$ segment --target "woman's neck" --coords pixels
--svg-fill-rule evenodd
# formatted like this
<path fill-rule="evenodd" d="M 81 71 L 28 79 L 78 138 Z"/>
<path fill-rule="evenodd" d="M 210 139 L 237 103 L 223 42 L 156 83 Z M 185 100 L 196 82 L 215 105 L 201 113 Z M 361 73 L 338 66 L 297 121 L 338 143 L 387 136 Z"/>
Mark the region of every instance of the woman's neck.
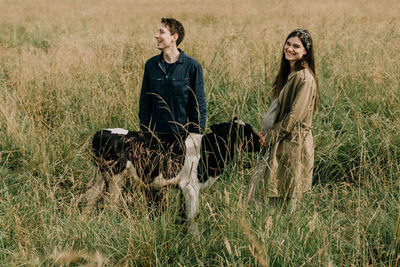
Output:
<path fill-rule="evenodd" d="M 294 70 L 294 68 L 296 61 L 291 61 L 289 62 L 290 64 L 290 72 L 291 74 Z"/>

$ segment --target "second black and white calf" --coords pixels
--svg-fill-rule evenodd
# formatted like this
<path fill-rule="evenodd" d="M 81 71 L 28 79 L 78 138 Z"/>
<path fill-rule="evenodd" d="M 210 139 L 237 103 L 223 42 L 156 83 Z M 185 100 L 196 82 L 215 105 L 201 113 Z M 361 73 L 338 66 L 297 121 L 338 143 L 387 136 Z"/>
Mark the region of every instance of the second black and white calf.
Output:
<path fill-rule="evenodd" d="M 130 131 L 123 129 L 104 129 L 95 134 L 92 143 L 95 167 L 95 174 L 93 186 L 87 192 L 88 207 L 94 205 L 104 190 L 109 192 L 111 201 L 118 201 L 121 195 L 121 188 L 129 179 L 135 186 L 143 185 L 156 191 L 167 186 L 176 186 L 182 191 L 185 202 L 185 214 L 189 222 L 193 222 L 199 210 L 199 195 L 201 191 L 211 186 L 223 172 L 225 167 L 233 158 L 238 144 L 243 148 L 252 151 L 259 151 L 259 138 L 250 125 L 235 119 L 229 122 L 217 124 L 209 126 L 212 132 L 204 135 L 192 133 L 182 135 L 168 134 L 156 134 Z"/>

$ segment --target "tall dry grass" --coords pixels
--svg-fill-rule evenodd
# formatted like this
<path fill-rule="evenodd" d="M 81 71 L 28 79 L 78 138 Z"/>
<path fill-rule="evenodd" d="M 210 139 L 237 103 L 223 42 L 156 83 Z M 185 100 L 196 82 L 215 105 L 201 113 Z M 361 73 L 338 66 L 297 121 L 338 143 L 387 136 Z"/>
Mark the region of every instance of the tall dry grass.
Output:
<path fill-rule="evenodd" d="M 400 96 L 399 54 L 400 28 L 400 7 L 397 1 L 265 1 L 258 0 L 244 1 L 157 1 L 3 0 L 0 8 L 0 265 L 156 265 L 199 266 L 232 265 L 310 266 L 362 265 L 399 266 L 400 236 Z M 276 74 L 284 38 L 293 28 L 304 27 L 310 31 L 315 43 L 320 102 L 314 121 L 314 132 L 316 147 L 315 184 L 312 191 L 305 196 L 295 214 L 289 215 L 256 203 L 246 203 L 246 191 L 258 156 L 243 154 L 231 165 L 217 184 L 203 195 L 199 220 L 201 238 L 197 243 L 176 221 L 179 208 L 179 199 L 174 191 L 170 192 L 170 208 L 152 221 L 143 205 L 139 192 L 134 192 L 135 207 L 106 207 L 87 216 L 80 215 L 78 203 L 92 175 L 92 170 L 89 144 L 94 132 L 104 127 L 121 127 L 138 130 L 138 99 L 145 60 L 157 53 L 153 36 L 161 16 L 174 16 L 184 23 L 187 35 L 182 45 L 183 51 L 199 60 L 204 69 L 208 108 L 208 123 L 222 122 L 236 116 L 258 128 L 271 99 L 270 88 Z"/>

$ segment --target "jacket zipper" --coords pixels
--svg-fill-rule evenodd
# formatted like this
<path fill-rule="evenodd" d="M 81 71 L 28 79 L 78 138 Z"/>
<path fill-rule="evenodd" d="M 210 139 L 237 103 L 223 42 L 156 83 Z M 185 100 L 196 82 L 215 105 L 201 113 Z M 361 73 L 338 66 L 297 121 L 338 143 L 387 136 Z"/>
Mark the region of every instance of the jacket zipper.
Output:
<path fill-rule="evenodd" d="M 168 80 L 168 74 L 165 70 L 163 66 L 159 61 L 158 64 L 158 65 L 165 75 L 165 76 Z M 169 72 L 170 72 L 175 68 L 176 64 L 176 63 L 170 68 Z"/>
<path fill-rule="evenodd" d="M 168 77 L 168 76 L 164 68 L 160 62 L 158 62 L 158 65 L 165 75 L 167 79 Z"/>

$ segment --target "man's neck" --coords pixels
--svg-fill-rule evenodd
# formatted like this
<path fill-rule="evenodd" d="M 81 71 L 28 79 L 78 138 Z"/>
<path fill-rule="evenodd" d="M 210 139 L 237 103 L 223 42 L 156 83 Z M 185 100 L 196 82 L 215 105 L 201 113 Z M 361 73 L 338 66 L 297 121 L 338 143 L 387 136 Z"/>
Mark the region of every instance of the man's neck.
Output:
<path fill-rule="evenodd" d="M 180 52 L 179 51 L 177 47 L 172 47 L 174 48 L 165 48 L 163 51 L 163 58 L 166 62 L 171 64 L 174 63 L 178 60 Z"/>

